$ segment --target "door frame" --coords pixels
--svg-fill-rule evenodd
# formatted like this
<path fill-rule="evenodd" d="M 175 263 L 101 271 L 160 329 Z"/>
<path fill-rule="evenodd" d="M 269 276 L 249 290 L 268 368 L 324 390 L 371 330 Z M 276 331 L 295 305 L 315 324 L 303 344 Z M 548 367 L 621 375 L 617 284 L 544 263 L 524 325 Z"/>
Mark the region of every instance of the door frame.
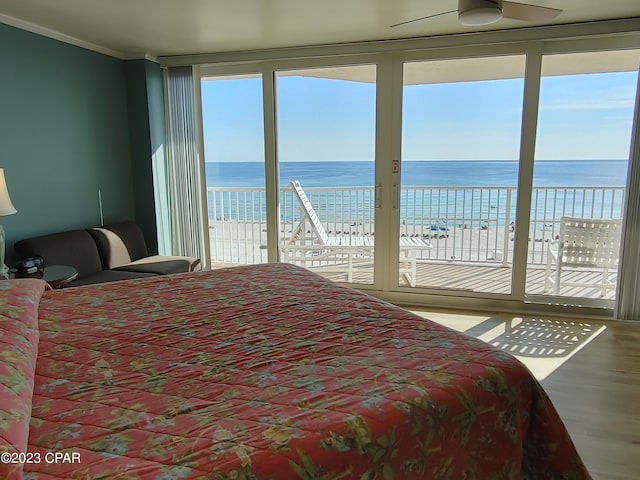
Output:
<path fill-rule="evenodd" d="M 525 289 L 527 250 L 521 246 L 527 244 L 531 199 L 533 159 L 534 155 L 542 55 L 549 53 L 640 48 L 640 35 L 637 31 L 637 19 L 600 22 L 588 25 L 573 25 L 406 40 L 388 41 L 318 47 L 306 47 L 258 52 L 243 52 L 177 57 L 162 59 L 163 67 L 185 64 L 201 65 L 201 75 L 244 73 L 260 73 L 263 78 L 264 100 L 266 177 L 273 191 L 278 192 L 277 136 L 274 103 L 277 92 L 273 79 L 273 71 L 286 69 L 355 65 L 361 63 L 375 63 L 377 67 L 375 166 L 380 205 L 376 210 L 375 231 L 389 234 L 376 236 L 376 256 L 373 285 L 356 285 L 381 298 L 395 303 L 515 312 L 535 312 L 558 315 L 584 315 L 611 319 L 615 310 L 595 306 L 558 308 L 558 305 L 536 303 L 534 297 L 526 298 Z M 399 227 L 399 210 L 393 207 L 400 173 L 390 174 L 394 160 L 401 159 L 402 63 L 409 60 L 443 59 L 524 52 L 527 56 L 519 169 L 517 219 L 519 225 L 526 225 L 516 231 L 511 294 L 506 296 L 486 293 L 475 294 L 398 286 L 398 242 L 395 233 Z M 278 260 L 279 208 L 277 194 L 268 197 L 268 261 Z"/>

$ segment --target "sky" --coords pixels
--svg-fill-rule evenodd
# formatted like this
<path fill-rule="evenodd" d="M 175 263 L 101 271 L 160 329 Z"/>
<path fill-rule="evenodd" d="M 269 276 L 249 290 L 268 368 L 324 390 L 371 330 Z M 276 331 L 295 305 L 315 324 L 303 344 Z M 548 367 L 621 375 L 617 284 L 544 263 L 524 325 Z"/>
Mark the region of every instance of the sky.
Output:
<path fill-rule="evenodd" d="M 516 79 L 463 82 L 405 86 L 403 92 L 402 160 L 517 160 L 520 142 L 520 130 L 524 81 Z M 637 82 L 637 72 L 542 77 L 536 151 L 536 160 L 628 159 L 633 112 Z M 277 76 L 278 149 L 280 161 L 373 160 L 375 144 L 375 85 L 366 82 L 294 76 Z M 263 161 L 262 87 L 260 78 L 243 78 L 202 82 L 205 160 L 209 162 Z"/>

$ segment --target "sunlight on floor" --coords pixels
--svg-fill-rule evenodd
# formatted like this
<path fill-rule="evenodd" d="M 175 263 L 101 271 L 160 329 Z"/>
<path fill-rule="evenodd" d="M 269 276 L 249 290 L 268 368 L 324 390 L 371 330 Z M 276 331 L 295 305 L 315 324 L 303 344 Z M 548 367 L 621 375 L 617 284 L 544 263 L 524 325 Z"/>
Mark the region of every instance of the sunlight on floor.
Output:
<path fill-rule="evenodd" d="M 420 316 L 482 340 L 512 354 L 528 367 L 538 380 L 544 379 L 604 331 L 606 327 L 600 322 L 562 319 L 555 319 L 535 317 L 512 317 L 505 315 L 485 316 L 487 315 L 414 310 L 409 310 Z"/>

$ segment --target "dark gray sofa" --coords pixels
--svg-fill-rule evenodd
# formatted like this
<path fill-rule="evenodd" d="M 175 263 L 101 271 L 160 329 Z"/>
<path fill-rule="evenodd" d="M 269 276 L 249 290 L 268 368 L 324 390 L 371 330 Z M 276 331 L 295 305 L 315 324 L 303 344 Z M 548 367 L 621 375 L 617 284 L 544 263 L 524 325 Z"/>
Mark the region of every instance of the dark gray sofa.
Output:
<path fill-rule="evenodd" d="M 41 256 L 44 260 L 44 266 L 53 265 L 70 265 L 78 271 L 78 278 L 64 286 L 74 286 L 152 276 L 193 271 L 200 267 L 200 260 L 194 257 L 149 255 L 142 232 L 136 222 L 126 221 L 95 228 L 72 230 L 24 239 L 15 243 L 14 248 L 18 258 Z"/>

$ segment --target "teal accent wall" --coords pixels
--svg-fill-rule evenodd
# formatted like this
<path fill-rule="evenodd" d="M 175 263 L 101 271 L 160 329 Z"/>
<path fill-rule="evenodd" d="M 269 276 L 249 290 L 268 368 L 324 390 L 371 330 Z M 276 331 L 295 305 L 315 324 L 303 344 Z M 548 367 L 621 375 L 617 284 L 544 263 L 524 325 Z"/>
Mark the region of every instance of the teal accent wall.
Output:
<path fill-rule="evenodd" d="M 131 60 L 125 62 L 125 68 L 127 84 L 127 101 L 129 112 L 129 131 L 133 176 L 133 187 L 135 202 L 135 219 L 143 231 L 150 254 L 158 254 L 158 242 L 157 215 L 154 196 L 154 162 L 164 166 L 165 125 L 164 120 L 164 96 L 162 70 L 158 64 L 147 60 Z"/>
<path fill-rule="evenodd" d="M 7 235 L 7 261 L 11 260 L 15 241 L 25 237 L 100 224 L 99 190 L 102 195 L 102 209 L 105 223 L 144 216 L 135 205 L 140 200 L 142 210 L 149 208 L 148 190 L 134 191 L 143 180 L 134 183 L 132 152 L 138 152 L 130 146 L 129 112 L 127 102 L 127 82 L 124 61 L 24 31 L 0 23 L 0 167 L 4 168 L 10 194 L 18 213 L 0 218 Z M 148 121 L 141 117 L 140 125 L 133 125 L 130 132 L 137 134 Z M 143 177 L 149 175 L 146 171 L 140 173 Z"/>

